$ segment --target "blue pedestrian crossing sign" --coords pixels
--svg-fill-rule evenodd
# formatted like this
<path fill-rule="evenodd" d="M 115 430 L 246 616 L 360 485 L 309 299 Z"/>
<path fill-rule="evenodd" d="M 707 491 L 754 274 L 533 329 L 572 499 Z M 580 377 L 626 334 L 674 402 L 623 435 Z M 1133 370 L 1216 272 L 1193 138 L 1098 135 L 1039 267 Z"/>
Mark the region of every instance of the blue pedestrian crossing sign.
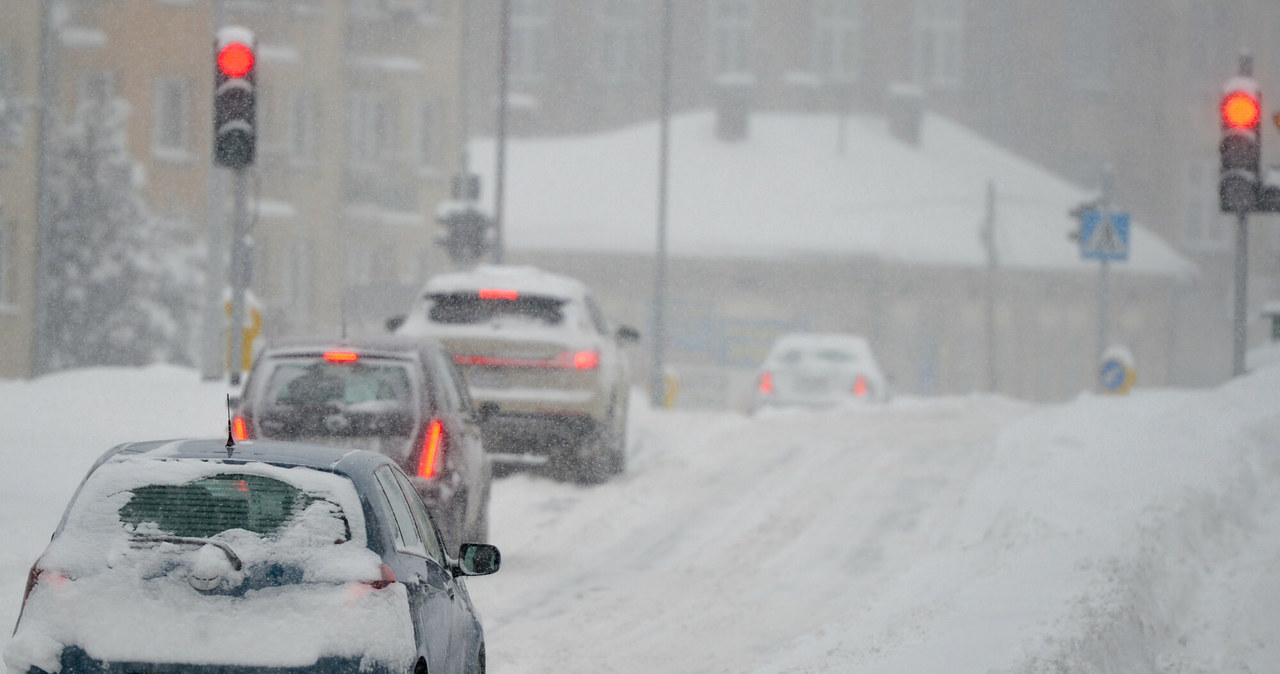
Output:
<path fill-rule="evenodd" d="M 1129 213 L 1118 212 L 1103 213 L 1096 211 L 1090 211 L 1081 215 L 1080 243 L 1082 258 L 1087 259 L 1124 261 L 1128 259 L 1129 251 L 1130 229 Z"/>

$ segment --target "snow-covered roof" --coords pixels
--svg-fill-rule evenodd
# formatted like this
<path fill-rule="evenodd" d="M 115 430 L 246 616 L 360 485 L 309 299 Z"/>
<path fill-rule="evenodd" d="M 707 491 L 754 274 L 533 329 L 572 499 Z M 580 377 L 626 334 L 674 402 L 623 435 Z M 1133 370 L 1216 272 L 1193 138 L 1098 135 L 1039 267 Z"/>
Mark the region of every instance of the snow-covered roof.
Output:
<path fill-rule="evenodd" d="M 530 266 L 510 265 L 481 265 L 472 270 L 438 275 L 428 280 L 423 294 L 458 291 L 475 291 L 482 288 L 499 288 L 516 290 L 521 292 L 568 299 L 581 297 L 586 293 L 585 286 L 579 281 L 573 278 L 556 274 Z"/>
<path fill-rule="evenodd" d="M 885 117 L 852 114 L 844 120 L 844 151 L 839 151 L 841 122 L 836 115 L 757 113 L 751 117 L 748 138 L 737 143 L 717 140 L 713 112 L 674 115 L 670 131 L 670 173 L 667 233 L 669 251 L 676 256 L 780 257 L 798 255 L 864 255 L 895 263 L 973 267 L 987 264 L 980 233 L 986 218 L 988 181 L 995 184 L 996 239 L 1000 264 L 1007 268 L 1097 271 L 1098 262 L 1082 260 L 1078 244 L 1067 237 L 1079 224 L 1068 211 L 1097 197 L 939 115 L 925 113 L 918 147 L 891 137 Z M 656 250 L 659 130 L 656 120 L 600 134 L 553 138 L 508 139 L 503 237 L 511 249 L 648 253 Z M 1136 223 L 1132 226 L 1129 261 L 1111 265 L 1115 271 L 1181 277 L 1193 275 L 1196 267 L 1148 229 Z M 482 204 L 493 203 L 494 140 L 486 137 L 471 143 L 472 169 L 482 176 Z"/>

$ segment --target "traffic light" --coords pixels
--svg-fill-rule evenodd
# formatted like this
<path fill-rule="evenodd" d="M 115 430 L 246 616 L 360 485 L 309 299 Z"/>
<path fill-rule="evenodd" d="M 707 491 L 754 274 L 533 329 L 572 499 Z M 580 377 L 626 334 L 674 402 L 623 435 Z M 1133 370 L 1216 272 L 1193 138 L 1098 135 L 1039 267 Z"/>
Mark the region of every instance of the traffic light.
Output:
<path fill-rule="evenodd" d="M 1260 88 L 1252 76 L 1251 61 L 1242 58 L 1240 75 L 1230 79 L 1224 86 L 1220 109 L 1222 135 L 1220 143 L 1221 164 L 1220 175 L 1220 207 L 1223 212 L 1249 212 L 1257 207 L 1260 176 L 1261 139 L 1260 130 L 1262 114 Z"/>
<path fill-rule="evenodd" d="M 255 91 L 256 39 L 252 31 L 238 26 L 227 26 L 218 30 L 215 39 L 214 141 L 214 159 L 217 164 L 234 169 L 241 169 L 253 164 L 255 157 L 256 133 Z"/>
<path fill-rule="evenodd" d="M 487 235 L 491 223 L 490 219 L 481 212 L 469 206 L 462 206 L 449 209 L 439 215 L 439 221 L 447 227 L 447 235 L 438 241 L 447 251 L 451 260 L 458 265 L 468 265 L 476 261 L 488 251 L 490 246 Z"/>

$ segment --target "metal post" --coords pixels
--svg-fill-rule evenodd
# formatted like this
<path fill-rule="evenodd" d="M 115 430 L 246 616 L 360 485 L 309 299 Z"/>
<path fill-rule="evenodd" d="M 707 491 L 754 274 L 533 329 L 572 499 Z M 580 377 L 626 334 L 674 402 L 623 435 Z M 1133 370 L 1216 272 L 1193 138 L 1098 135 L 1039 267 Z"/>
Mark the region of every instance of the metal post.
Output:
<path fill-rule="evenodd" d="M 498 77 L 499 83 L 496 140 L 494 215 L 493 261 L 498 264 L 502 264 L 504 251 L 504 207 L 505 165 L 507 126 L 509 54 L 510 30 L 510 0 L 501 0 L 499 24 L 500 41 Z"/>
<path fill-rule="evenodd" d="M 245 303 L 245 292 L 249 284 L 252 267 L 248 242 L 246 197 L 246 169 L 235 169 L 233 232 L 230 271 L 231 301 L 231 314 L 228 334 L 230 342 L 230 357 L 229 370 L 230 384 L 235 387 L 240 384 L 244 354 L 243 334 L 246 310 Z"/>
<path fill-rule="evenodd" d="M 33 309 L 32 361 L 31 375 L 47 374 L 51 366 L 50 331 L 47 308 L 50 294 L 49 259 L 52 242 L 50 238 L 52 197 L 47 184 L 50 159 L 50 149 L 55 103 L 54 97 L 57 56 L 55 46 L 57 29 L 53 24 L 54 0 L 45 0 L 41 5 L 41 50 L 39 94 L 38 153 L 36 244 L 35 301 Z"/>
<path fill-rule="evenodd" d="M 1099 364 L 1108 346 L 1109 332 L 1109 260 L 1104 258 L 1100 260 L 1098 292 L 1097 348 L 1095 353 Z M 1101 195 L 1097 206 L 1102 222 L 1100 226 L 1110 227 L 1112 194 L 1114 181 L 1114 171 L 1109 165 L 1103 168 Z"/>
<path fill-rule="evenodd" d="M 998 253 L 995 240 L 995 224 L 996 194 L 994 181 L 989 181 L 987 190 L 986 217 L 981 235 L 987 259 L 987 266 L 984 308 L 987 376 L 987 390 L 994 393 L 998 387 L 998 381 L 995 314 L 995 278 L 998 265 Z"/>
<path fill-rule="evenodd" d="M 1239 210 L 1237 216 L 1235 277 L 1233 333 L 1233 376 L 1242 376 L 1245 372 L 1246 322 L 1247 298 L 1247 266 L 1248 262 L 1247 245 L 1247 210 Z"/>
<path fill-rule="evenodd" d="M 662 53 L 660 110 L 659 183 L 657 235 L 657 252 L 655 261 L 652 354 L 652 366 L 650 382 L 651 403 L 655 408 L 664 406 L 666 389 L 664 352 L 665 340 L 665 313 L 667 277 L 667 213 L 668 201 L 671 94 L 672 45 L 673 37 L 672 0 L 664 0 L 662 26 Z"/>

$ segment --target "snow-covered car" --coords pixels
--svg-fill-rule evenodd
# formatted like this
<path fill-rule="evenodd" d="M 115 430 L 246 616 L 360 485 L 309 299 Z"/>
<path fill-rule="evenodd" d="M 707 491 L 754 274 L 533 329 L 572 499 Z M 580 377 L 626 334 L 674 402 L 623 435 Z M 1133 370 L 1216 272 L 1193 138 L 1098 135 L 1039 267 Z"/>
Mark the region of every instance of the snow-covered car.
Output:
<path fill-rule="evenodd" d="M 3 654 L 10 674 L 59 674 L 194 671 L 229 673 L 280 672 L 484 672 L 486 651 L 483 631 L 462 577 L 494 573 L 501 563 L 498 549 L 488 544 L 463 544 L 456 559 L 446 555 L 436 528 L 405 475 L 391 459 L 374 452 L 270 441 L 233 443 L 229 440 L 157 441 L 119 445 L 102 456 L 81 483 L 46 549 L 31 568 L 16 629 Z"/>
<path fill-rule="evenodd" d="M 437 522 L 451 553 L 461 542 L 487 542 L 492 474 L 474 408 L 464 378 L 441 344 L 426 338 L 380 336 L 342 339 L 302 337 L 276 341 L 262 351 L 248 376 L 232 427 L 236 439 L 263 438 L 372 450 L 388 455 L 402 467 Z"/>
<path fill-rule="evenodd" d="M 486 448 L 499 466 L 548 465 L 556 475 L 584 482 L 597 482 L 624 471 L 629 385 L 628 365 L 621 346 L 639 340 L 639 332 L 628 326 L 613 328 L 584 284 L 579 280 L 527 266 L 482 265 L 471 271 L 443 274 L 429 280 L 407 316 L 388 321 L 398 335 L 427 335 L 444 343 L 465 375 L 475 402 L 488 411 L 482 424 Z"/>
<path fill-rule="evenodd" d="M 773 407 L 800 407 L 819 408 L 847 404 L 886 402 L 890 396 L 889 382 L 878 364 L 866 339 L 860 336 L 830 333 L 791 333 L 780 336 L 773 344 L 764 362 L 756 374 L 752 412 Z"/>

